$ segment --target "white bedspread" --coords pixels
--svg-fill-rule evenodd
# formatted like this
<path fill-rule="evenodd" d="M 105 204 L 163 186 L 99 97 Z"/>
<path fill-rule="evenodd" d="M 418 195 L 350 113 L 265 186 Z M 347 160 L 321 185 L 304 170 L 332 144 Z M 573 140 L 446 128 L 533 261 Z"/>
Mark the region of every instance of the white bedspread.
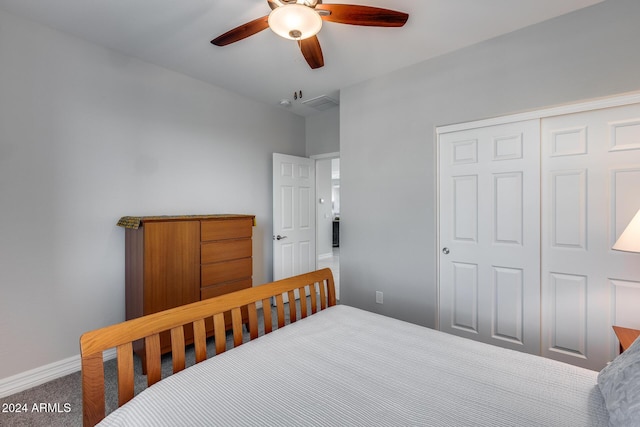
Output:
<path fill-rule="evenodd" d="M 194 366 L 151 387 L 107 417 L 100 425 L 109 426 L 370 426 L 606 426 L 608 418 L 602 397 L 596 385 L 596 372 L 542 358 L 483 344 L 349 307 L 338 305 Z"/>

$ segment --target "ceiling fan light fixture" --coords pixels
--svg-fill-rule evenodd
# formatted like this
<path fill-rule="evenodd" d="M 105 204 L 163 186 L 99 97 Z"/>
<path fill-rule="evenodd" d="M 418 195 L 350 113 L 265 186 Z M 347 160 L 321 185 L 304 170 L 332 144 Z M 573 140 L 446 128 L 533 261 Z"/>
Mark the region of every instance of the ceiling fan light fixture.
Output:
<path fill-rule="evenodd" d="M 310 7 L 299 4 L 286 4 L 272 10 L 268 18 L 268 22 L 269 26 L 275 33 L 284 38 L 292 40 L 302 40 L 316 35 L 320 30 L 322 26 L 322 19 L 318 13 Z"/>

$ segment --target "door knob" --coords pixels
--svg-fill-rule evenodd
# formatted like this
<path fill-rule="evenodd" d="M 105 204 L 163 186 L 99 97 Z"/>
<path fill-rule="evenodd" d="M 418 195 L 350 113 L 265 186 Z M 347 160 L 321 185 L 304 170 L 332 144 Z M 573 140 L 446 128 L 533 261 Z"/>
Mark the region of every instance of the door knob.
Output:
<path fill-rule="evenodd" d="M 280 240 L 288 238 L 286 237 L 288 236 L 284 236 L 278 235 L 274 237 L 274 239 L 279 241 Z"/>
<path fill-rule="evenodd" d="M 446 255 L 450 253 L 450 252 L 449 248 L 445 247 L 442 249 L 442 253 Z"/>

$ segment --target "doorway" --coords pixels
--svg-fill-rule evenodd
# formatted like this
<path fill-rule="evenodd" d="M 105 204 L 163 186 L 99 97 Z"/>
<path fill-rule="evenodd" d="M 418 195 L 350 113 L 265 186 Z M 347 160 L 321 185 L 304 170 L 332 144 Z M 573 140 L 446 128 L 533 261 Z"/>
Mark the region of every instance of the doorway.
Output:
<path fill-rule="evenodd" d="M 318 156 L 312 156 L 316 161 L 316 197 L 317 201 L 316 218 L 316 230 L 317 234 L 316 241 L 317 265 L 318 269 L 325 268 L 330 268 L 333 272 L 336 289 L 336 295 L 339 300 L 340 292 L 340 276 L 339 272 L 340 258 L 340 163 L 339 152 L 326 155 Z"/>

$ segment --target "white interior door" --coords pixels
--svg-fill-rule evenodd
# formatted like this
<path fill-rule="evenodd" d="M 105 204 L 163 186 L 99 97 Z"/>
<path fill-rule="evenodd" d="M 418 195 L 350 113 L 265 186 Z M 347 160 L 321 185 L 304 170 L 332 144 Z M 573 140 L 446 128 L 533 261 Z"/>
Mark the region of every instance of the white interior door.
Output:
<path fill-rule="evenodd" d="M 539 119 L 441 134 L 439 138 L 439 232 L 441 251 L 439 257 L 440 327 L 442 331 L 501 346 L 535 354 L 540 352 L 540 180 Z"/>
<path fill-rule="evenodd" d="M 273 261 L 274 281 L 315 270 L 316 266 L 315 191 L 315 161 L 308 158 L 273 153 Z"/>
<path fill-rule="evenodd" d="M 543 304 L 542 319 L 543 333 L 542 354 L 547 357 L 596 370 L 603 368 L 617 353 L 617 345 L 611 326 L 615 324 L 640 329 L 640 255 L 610 250 L 612 246 L 640 206 L 640 104 L 603 109 L 542 119 L 542 191 L 543 197 L 542 226 L 542 278 Z"/>

